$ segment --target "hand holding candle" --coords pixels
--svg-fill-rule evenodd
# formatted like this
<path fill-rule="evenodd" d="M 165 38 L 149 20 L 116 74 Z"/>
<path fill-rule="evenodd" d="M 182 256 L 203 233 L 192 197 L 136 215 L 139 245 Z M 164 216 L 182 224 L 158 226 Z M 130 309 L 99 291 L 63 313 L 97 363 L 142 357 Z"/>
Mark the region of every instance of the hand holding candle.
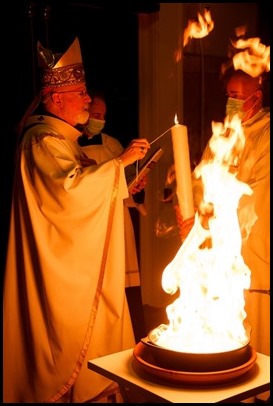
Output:
<path fill-rule="evenodd" d="M 189 150 L 188 141 L 187 127 L 176 123 L 171 129 L 173 147 L 173 151 L 175 168 L 177 188 L 178 203 L 184 220 L 188 219 L 194 216 L 193 192 L 192 191 L 192 176 L 191 171 Z"/>

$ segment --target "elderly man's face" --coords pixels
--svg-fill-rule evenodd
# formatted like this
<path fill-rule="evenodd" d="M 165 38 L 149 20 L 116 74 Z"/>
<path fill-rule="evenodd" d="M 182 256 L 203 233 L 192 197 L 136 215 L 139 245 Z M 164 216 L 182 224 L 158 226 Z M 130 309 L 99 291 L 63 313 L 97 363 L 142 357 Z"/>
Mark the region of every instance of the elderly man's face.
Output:
<path fill-rule="evenodd" d="M 89 103 L 91 102 L 91 98 L 87 92 L 85 84 L 81 84 L 77 85 L 69 86 L 57 89 L 52 92 L 54 96 L 54 102 L 60 106 L 60 117 L 70 124 L 74 126 L 77 124 L 82 124 L 86 123 L 89 118 Z"/>

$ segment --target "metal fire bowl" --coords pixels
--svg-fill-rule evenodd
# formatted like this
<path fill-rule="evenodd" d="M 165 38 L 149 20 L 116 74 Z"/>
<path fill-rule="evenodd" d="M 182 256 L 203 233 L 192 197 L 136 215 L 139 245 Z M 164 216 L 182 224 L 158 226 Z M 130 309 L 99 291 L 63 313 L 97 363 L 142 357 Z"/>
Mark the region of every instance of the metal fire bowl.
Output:
<path fill-rule="evenodd" d="M 155 361 L 155 364 L 163 368 L 186 371 L 193 372 L 207 372 L 223 370 L 234 368 L 243 364 L 249 360 L 251 351 L 248 344 L 240 348 L 231 351 L 212 353 L 190 353 L 174 351 L 155 344 L 149 340 L 149 336 L 141 340 L 144 345 L 148 347 Z"/>
<path fill-rule="evenodd" d="M 224 353 L 200 354 L 182 353 L 162 348 L 152 343 L 145 337 L 135 347 L 133 351 L 136 372 L 141 375 L 148 374 L 148 377 L 152 377 L 161 383 L 172 382 L 170 383 L 203 384 L 216 384 L 230 381 L 245 374 L 252 368 L 256 361 L 257 356 L 255 351 L 249 344 L 237 350 Z"/>

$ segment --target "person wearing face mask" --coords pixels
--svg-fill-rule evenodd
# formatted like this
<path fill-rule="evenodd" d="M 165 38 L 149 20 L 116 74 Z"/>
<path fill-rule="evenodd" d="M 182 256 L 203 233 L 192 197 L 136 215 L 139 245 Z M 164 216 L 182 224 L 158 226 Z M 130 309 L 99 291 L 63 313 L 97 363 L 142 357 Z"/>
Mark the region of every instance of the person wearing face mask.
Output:
<path fill-rule="evenodd" d="M 245 144 L 236 167 L 238 179 L 248 184 L 254 193 L 250 196 L 243 196 L 238 207 L 238 217 L 241 225 L 243 224 L 245 213 L 251 213 L 251 205 L 253 204 L 257 219 L 252 227 L 249 235 L 245 239 L 242 231 L 242 257 L 251 270 L 251 286 L 245 297 L 246 301 L 245 309 L 251 328 L 250 344 L 259 352 L 270 355 L 270 225 L 270 108 L 263 107 L 262 77 L 253 77 L 238 69 L 226 77 L 226 92 L 228 97 L 226 105 L 226 114 L 231 118 L 235 113 L 240 117 L 245 137 Z M 258 396 L 254 402 L 269 401 L 271 393 L 267 392 Z M 254 400 L 251 397 L 250 402 Z"/>
<path fill-rule="evenodd" d="M 233 117 L 236 113 L 243 124 L 245 122 L 249 119 L 257 114 L 261 110 L 262 104 L 262 92 L 260 86 L 261 82 L 261 78 L 254 78 L 250 79 L 243 71 L 236 71 L 236 74 L 232 75 L 227 82 L 226 86 L 226 90 L 228 97 L 226 104 L 226 116 Z"/>
<path fill-rule="evenodd" d="M 87 137 L 90 133 L 90 138 L 94 137 L 96 135 L 101 134 L 102 131 L 105 126 L 106 120 L 93 117 L 92 116 L 92 108 L 90 108 L 91 111 L 89 121 L 85 126 L 86 133 Z"/>
<path fill-rule="evenodd" d="M 239 203 L 238 216 L 242 233 L 242 255 L 245 262 L 251 270 L 251 287 L 245 294 L 246 303 L 245 308 L 247 319 L 251 327 L 250 344 L 259 352 L 270 356 L 270 205 L 270 107 L 263 107 L 262 77 L 253 77 L 240 70 L 232 70 L 225 75 L 224 82 L 227 96 L 226 113 L 230 118 L 237 114 L 241 120 L 245 138 L 243 149 L 238 153 L 234 162 L 230 162 L 230 170 L 235 171 L 237 179 L 249 185 L 254 193 L 250 196 L 242 196 Z M 193 191 L 195 207 L 199 207 L 202 198 L 202 184 L 200 180 L 193 178 Z M 194 222 L 194 218 L 183 221 L 181 214 L 178 218 L 181 232 L 184 236 L 188 234 Z M 253 215 L 252 219 L 254 223 L 248 235 L 244 235 L 244 220 L 246 215 Z M 208 144 L 203 153 L 201 160 L 206 161 L 213 156 Z"/>
<path fill-rule="evenodd" d="M 143 215 L 147 215 L 144 203 L 144 189 L 147 182 L 147 177 L 141 179 L 127 199 L 124 200 L 125 247 L 126 271 L 125 277 L 126 287 L 126 293 L 135 334 L 136 342 L 146 335 L 144 327 L 144 319 L 141 295 L 140 286 L 140 276 L 134 229 L 131 215 L 132 211 L 136 209 Z M 88 157 L 95 160 L 97 164 L 105 162 L 119 156 L 123 152 L 123 147 L 117 139 L 103 132 L 106 122 L 105 118 L 107 111 L 106 98 L 102 92 L 91 92 L 91 102 L 89 105 L 89 120 L 82 128 L 82 134 L 78 139 L 78 143 Z M 135 165 L 130 165 L 125 168 L 125 173 L 128 182 L 135 173 Z"/>

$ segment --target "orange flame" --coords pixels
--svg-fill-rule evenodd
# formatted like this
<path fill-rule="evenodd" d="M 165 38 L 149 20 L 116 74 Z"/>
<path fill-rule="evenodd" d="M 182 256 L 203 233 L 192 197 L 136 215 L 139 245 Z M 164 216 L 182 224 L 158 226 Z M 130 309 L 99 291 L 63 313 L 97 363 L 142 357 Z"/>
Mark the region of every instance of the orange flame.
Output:
<path fill-rule="evenodd" d="M 199 12 L 198 15 L 198 20 L 189 20 L 187 26 L 184 31 L 183 38 L 183 48 L 189 43 L 189 38 L 202 38 L 208 35 L 210 31 L 214 28 L 214 23 L 211 17 L 210 9 L 205 8 L 203 17 Z M 174 59 L 177 64 L 182 58 L 182 48 L 180 45 L 174 53 Z"/>
<path fill-rule="evenodd" d="M 262 73 L 270 71 L 270 46 L 266 46 L 260 42 L 260 38 L 250 38 L 252 39 L 244 40 L 240 39 L 233 45 L 238 49 L 243 49 L 245 50 L 234 55 L 233 59 L 233 63 L 235 70 L 240 69 L 244 71 L 253 77 L 259 77 Z"/>
<path fill-rule="evenodd" d="M 202 38 L 206 36 L 211 32 L 214 27 L 214 23 L 211 17 L 211 15 L 210 10 L 206 9 L 204 11 L 204 16 L 202 16 L 199 12 L 198 15 L 198 21 L 190 20 L 189 19 L 188 25 L 184 31 L 184 35 L 183 46 L 184 48 L 188 43 L 190 38 Z"/>
<path fill-rule="evenodd" d="M 261 43 L 260 38 L 255 37 L 246 39 L 240 38 L 231 42 L 233 47 L 237 50 L 241 50 L 243 51 L 236 52 L 232 59 L 232 62 L 235 70 L 239 69 L 244 71 L 253 77 L 257 77 L 264 73 L 270 71 L 270 46 L 267 46 Z M 222 69 L 223 74 L 227 68 L 229 64 L 223 64 Z"/>
<path fill-rule="evenodd" d="M 155 343 L 163 347 L 177 351 L 196 353 L 206 353 L 228 351 L 241 347 L 249 342 L 249 332 L 245 330 L 244 322 L 246 315 L 244 308 L 244 290 L 249 288 L 251 272 L 241 255 L 242 236 L 237 214 L 237 208 L 239 200 L 243 194 L 252 195 L 252 189 L 246 184 L 238 180 L 233 173 L 229 171 L 229 164 L 234 158 L 234 151 L 241 152 L 244 145 L 244 134 L 239 118 L 235 114 L 230 121 L 228 116 L 224 123 L 211 122 L 213 133 L 209 143 L 213 156 L 211 160 L 202 162 L 194 169 L 197 177 L 201 176 L 203 184 L 203 200 L 195 217 L 194 226 L 172 261 L 165 268 L 162 275 L 162 286 L 165 292 L 173 294 L 180 290 L 180 295 L 166 310 L 170 325 L 160 325 L 150 333 L 149 338 Z M 202 219 L 202 214 L 210 212 L 210 215 L 205 227 Z M 210 246 L 203 245 L 208 238 L 211 242 Z"/>

